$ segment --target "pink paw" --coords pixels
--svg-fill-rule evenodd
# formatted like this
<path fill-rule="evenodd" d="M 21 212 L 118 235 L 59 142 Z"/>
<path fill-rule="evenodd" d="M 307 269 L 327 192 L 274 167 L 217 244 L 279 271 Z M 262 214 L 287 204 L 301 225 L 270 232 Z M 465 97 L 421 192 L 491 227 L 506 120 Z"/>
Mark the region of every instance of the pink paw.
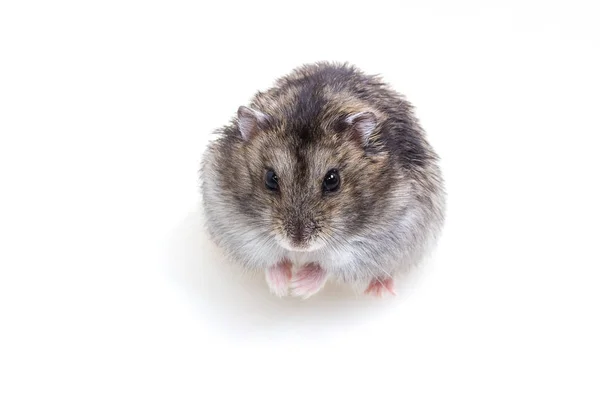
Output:
<path fill-rule="evenodd" d="M 284 259 L 279 262 L 266 270 L 266 280 L 268 285 L 271 292 L 277 296 L 281 297 L 287 295 L 289 285 L 292 275 L 292 265 L 291 261 L 287 259 Z"/>
<path fill-rule="evenodd" d="M 392 278 L 387 278 L 383 279 L 372 279 L 364 294 L 370 294 L 378 297 L 382 297 L 387 291 L 393 295 L 397 295 L 394 289 L 394 282 Z"/>
<path fill-rule="evenodd" d="M 327 273 L 316 263 L 309 263 L 300 268 L 295 277 L 291 283 L 292 291 L 292 295 L 306 299 L 318 292 L 324 286 L 327 279 Z"/>

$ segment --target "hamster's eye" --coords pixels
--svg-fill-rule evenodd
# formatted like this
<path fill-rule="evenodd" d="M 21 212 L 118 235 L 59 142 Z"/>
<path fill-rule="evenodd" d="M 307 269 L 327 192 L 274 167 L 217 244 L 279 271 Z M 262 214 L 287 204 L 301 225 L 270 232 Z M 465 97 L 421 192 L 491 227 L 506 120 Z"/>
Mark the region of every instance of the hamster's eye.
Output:
<path fill-rule="evenodd" d="M 265 177 L 265 184 L 267 188 L 268 189 L 272 191 L 276 191 L 279 189 L 278 182 L 278 178 L 274 171 L 272 170 L 267 170 Z"/>
<path fill-rule="evenodd" d="M 332 192 L 338 190 L 340 183 L 340 179 L 338 171 L 336 169 L 332 169 L 326 173 L 325 177 L 323 181 L 323 190 L 327 192 Z"/>

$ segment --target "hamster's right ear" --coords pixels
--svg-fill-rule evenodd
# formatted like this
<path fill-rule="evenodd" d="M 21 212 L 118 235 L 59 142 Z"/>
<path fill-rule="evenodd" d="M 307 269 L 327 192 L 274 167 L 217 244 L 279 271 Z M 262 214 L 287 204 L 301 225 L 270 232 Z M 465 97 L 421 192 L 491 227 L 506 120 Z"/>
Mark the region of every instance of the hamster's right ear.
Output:
<path fill-rule="evenodd" d="M 248 140 L 256 134 L 261 128 L 265 128 L 268 123 L 270 119 L 268 115 L 261 112 L 244 106 L 240 106 L 238 110 L 238 126 L 243 140 Z"/>
<path fill-rule="evenodd" d="M 347 133 L 361 145 L 367 145 L 376 128 L 378 123 L 376 115 L 370 111 L 362 111 L 351 114 L 342 116 L 335 122 L 334 129 L 338 132 L 343 132 Z"/>

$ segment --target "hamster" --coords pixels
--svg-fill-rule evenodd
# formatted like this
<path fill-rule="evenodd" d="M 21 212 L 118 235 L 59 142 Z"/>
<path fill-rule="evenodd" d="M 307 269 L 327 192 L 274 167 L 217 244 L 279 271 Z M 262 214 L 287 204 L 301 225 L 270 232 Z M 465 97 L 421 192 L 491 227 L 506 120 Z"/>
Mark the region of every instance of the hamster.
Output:
<path fill-rule="evenodd" d="M 437 156 L 414 115 L 411 104 L 376 76 L 368 75 L 348 64 L 318 63 L 302 66 L 276 81 L 273 87 L 255 95 L 248 106 L 241 106 L 230 124 L 219 129 L 204 154 L 200 171 L 202 198 L 208 231 L 213 240 L 233 259 L 246 269 L 264 271 L 270 292 L 278 296 L 291 295 L 306 298 L 316 294 L 330 278 L 356 285 L 365 293 L 375 295 L 394 293 L 394 279 L 398 273 L 417 265 L 435 242 L 444 220 L 445 194 Z"/>

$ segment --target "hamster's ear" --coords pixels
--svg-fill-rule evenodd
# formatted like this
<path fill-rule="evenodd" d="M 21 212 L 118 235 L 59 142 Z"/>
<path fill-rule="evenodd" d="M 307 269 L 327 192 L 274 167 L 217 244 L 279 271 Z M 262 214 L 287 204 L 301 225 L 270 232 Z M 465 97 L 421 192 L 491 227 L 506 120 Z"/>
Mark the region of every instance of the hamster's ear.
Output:
<path fill-rule="evenodd" d="M 368 111 L 351 114 L 342 119 L 342 123 L 339 127 L 342 131 L 347 131 L 363 145 L 367 144 L 371 135 L 374 131 L 377 124 L 375 113 Z"/>
<path fill-rule="evenodd" d="M 238 125 L 241 135 L 244 140 L 248 140 L 249 139 L 258 132 L 260 128 L 264 128 L 269 120 L 269 116 L 261 112 L 244 106 L 240 106 L 238 110 Z"/>

